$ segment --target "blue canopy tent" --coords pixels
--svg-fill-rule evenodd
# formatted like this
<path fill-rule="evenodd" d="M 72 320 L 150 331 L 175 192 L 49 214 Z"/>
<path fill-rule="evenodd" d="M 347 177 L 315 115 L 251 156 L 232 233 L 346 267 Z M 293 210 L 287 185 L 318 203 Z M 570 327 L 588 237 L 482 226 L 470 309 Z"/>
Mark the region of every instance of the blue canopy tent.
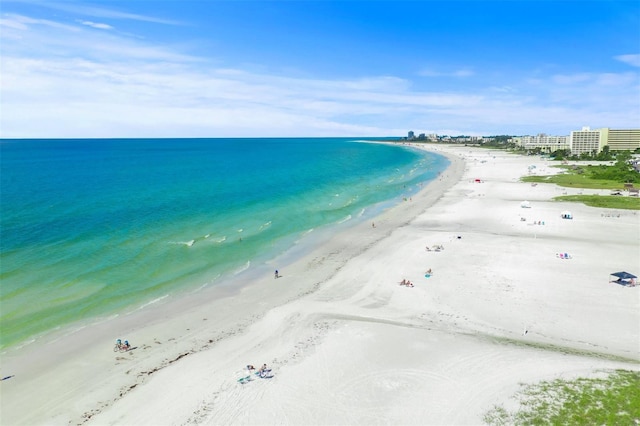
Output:
<path fill-rule="evenodd" d="M 623 271 L 619 272 L 616 272 L 609 275 L 616 277 L 617 277 L 617 280 L 612 280 L 609 282 L 615 282 L 622 285 L 627 285 L 634 286 L 636 283 L 637 276 L 627 272 Z"/>

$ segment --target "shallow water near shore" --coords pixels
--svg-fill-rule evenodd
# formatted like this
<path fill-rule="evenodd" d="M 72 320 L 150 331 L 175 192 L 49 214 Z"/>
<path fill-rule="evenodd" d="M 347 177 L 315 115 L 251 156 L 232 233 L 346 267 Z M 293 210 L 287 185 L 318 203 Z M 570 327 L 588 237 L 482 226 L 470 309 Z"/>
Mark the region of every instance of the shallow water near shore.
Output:
<path fill-rule="evenodd" d="M 240 272 L 265 267 L 265 263 L 320 228 L 345 226 L 372 217 L 380 208 L 414 194 L 424 182 L 435 178 L 449 164 L 444 157 L 384 144 L 356 143 L 352 138 L 323 139 L 216 139 L 4 140 L 0 142 L 2 174 L 0 292 L 2 302 L 0 348 L 8 348 L 74 322 L 110 316 L 139 309 L 176 294 L 215 285 Z"/>

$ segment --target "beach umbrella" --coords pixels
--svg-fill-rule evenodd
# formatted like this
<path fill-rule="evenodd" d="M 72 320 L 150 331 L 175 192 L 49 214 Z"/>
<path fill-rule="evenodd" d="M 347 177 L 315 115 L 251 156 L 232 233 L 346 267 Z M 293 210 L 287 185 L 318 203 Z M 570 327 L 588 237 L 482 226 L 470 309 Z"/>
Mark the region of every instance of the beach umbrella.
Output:
<path fill-rule="evenodd" d="M 636 278 L 638 277 L 632 274 L 624 271 L 620 271 L 622 272 L 617 272 L 610 274 L 613 276 L 615 276 L 621 279 L 631 279 Z"/>
<path fill-rule="evenodd" d="M 617 280 L 611 281 L 610 279 L 610 282 L 614 282 L 625 286 L 632 286 L 632 287 L 636 285 L 636 280 L 637 276 L 632 274 L 625 271 L 620 271 L 622 272 L 616 272 L 609 275 L 611 275 L 618 278 Z"/>

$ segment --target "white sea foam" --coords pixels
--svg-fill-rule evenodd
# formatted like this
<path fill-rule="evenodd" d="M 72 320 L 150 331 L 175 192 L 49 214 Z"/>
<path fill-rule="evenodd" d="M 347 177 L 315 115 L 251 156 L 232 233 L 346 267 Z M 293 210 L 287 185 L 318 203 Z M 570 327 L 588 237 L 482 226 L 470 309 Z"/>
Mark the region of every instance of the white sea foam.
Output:
<path fill-rule="evenodd" d="M 304 238 L 306 236 L 315 230 L 312 228 L 307 230 L 303 232 L 302 232 L 299 238 L 295 240 L 295 243 L 296 245 L 300 243 Z"/>
<path fill-rule="evenodd" d="M 181 245 L 185 245 L 189 247 L 193 246 L 194 242 L 195 244 L 195 238 L 194 240 L 186 241 L 172 241 L 168 243 L 170 244 Z"/>
<path fill-rule="evenodd" d="M 353 204 L 357 201 L 357 197 L 354 197 L 347 201 L 347 203 L 342 207 L 347 207 Z"/>
<path fill-rule="evenodd" d="M 210 234 L 207 234 L 203 237 L 206 239 L 208 239 L 210 236 Z"/>
<path fill-rule="evenodd" d="M 195 293 L 203 289 L 216 281 L 217 279 L 221 277 L 221 274 L 217 274 L 214 278 L 211 279 L 192 291 L 192 293 Z"/>
<path fill-rule="evenodd" d="M 160 301 L 168 297 L 169 295 L 170 294 L 166 294 L 162 296 L 145 303 L 138 307 L 136 310 L 141 310 L 145 308 L 146 307 L 159 302 Z"/>
<path fill-rule="evenodd" d="M 70 334 L 73 334 L 79 332 L 81 330 L 86 328 L 87 326 L 88 325 L 83 325 L 72 329 L 70 332 Z"/>
<path fill-rule="evenodd" d="M 259 229 L 262 230 L 267 227 L 271 226 L 272 222 L 273 221 L 268 221 L 270 222 L 267 222 L 262 225 L 261 225 Z"/>
<path fill-rule="evenodd" d="M 213 240 L 213 241 L 217 243 L 221 243 L 225 241 L 226 240 L 226 236 L 222 236 L 222 237 L 217 238 Z"/>
<path fill-rule="evenodd" d="M 347 221 L 352 219 L 352 216 L 351 215 L 347 215 L 346 217 L 336 223 L 341 224 L 343 224 L 341 223 L 347 222 Z"/>
<path fill-rule="evenodd" d="M 251 262 L 249 261 L 248 260 L 245 264 L 240 267 L 235 271 L 234 270 L 234 275 L 236 275 L 242 273 L 242 272 L 247 270 L 250 266 Z"/>
<path fill-rule="evenodd" d="M 358 217 L 362 217 L 364 214 L 366 209 L 364 208 L 362 208 L 358 215 Z"/>
<path fill-rule="evenodd" d="M 32 338 L 32 339 L 27 340 L 11 348 L 13 350 L 17 350 L 22 348 L 35 342 L 36 342 L 37 339 L 36 338 Z M 7 352 L 5 351 L 1 353 L 3 354 Z"/>

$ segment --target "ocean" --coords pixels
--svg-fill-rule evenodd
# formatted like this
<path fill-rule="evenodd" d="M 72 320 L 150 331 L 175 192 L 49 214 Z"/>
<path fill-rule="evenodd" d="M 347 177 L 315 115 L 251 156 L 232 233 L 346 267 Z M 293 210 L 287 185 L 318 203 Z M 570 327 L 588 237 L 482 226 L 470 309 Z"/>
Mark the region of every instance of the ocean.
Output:
<path fill-rule="evenodd" d="M 311 233 L 365 221 L 419 190 L 422 183 L 433 179 L 449 165 L 444 157 L 403 146 L 367 143 L 351 138 L 250 139 L 142 139 L 0 140 L 0 350 L 31 342 L 53 330 L 138 309 L 168 297 L 221 284 L 238 273 L 260 267 L 308 238 Z"/>

